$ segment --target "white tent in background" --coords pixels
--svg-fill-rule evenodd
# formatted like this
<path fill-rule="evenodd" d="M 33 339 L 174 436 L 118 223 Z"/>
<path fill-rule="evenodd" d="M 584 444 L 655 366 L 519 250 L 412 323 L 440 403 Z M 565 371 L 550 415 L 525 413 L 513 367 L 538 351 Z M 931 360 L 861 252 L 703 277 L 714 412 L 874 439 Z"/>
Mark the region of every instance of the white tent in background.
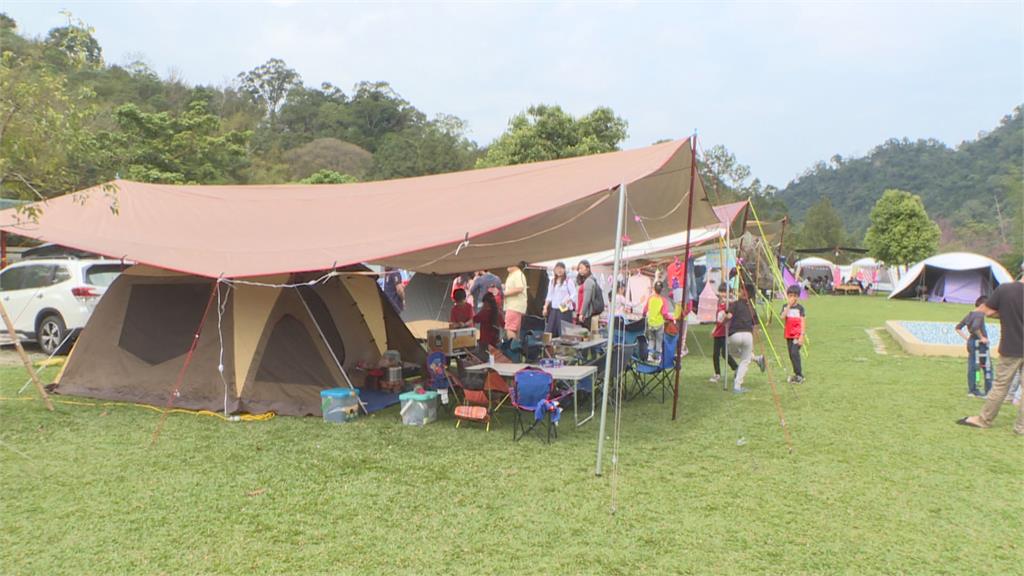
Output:
<path fill-rule="evenodd" d="M 972 253 L 960 252 L 951 252 L 930 257 L 912 266 L 893 290 L 888 298 L 910 298 L 919 296 L 933 302 L 974 303 L 979 296 L 988 294 L 998 285 L 1007 282 L 1012 282 L 1012 277 L 1002 265 L 988 257 Z"/>
<path fill-rule="evenodd" d="M 870 281 L 876 290 L 885 291 L 892 291 L 894 283 L 898 277 L 896 268 L 892 266 L 888 266 L 881 262 L 869 257 L 865 257 L 852 262 L 850 266 L 850 272 L 848 276 L 854 279 L 858 279 L 858 273 L 863 271 L 864 278 L 862 278 L 866 285 Z"/>
<path fill-rule="evenodd" d="M 794 263 L 797 277 L 802 279 L 817 276 L 826 276 L 831 279 L 834 273 L 837 269 L 834 263 L 823 258 L 811 256 L 799 260 Z"/>

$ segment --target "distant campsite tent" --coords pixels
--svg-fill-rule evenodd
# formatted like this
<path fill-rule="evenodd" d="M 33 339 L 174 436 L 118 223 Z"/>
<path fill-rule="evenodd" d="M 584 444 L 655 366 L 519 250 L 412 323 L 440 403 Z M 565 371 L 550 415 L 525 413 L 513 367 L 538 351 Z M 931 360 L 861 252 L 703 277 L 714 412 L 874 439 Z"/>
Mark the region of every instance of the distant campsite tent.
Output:
<path fill-rule="evenodd" d="M 201 335 L 173 405 L 184 408 L 257 413 L 271 411 L 286 415 L 319 415 L 321 389 L 349 386 L 346 377 L 360 387 L 364 373 L 355 369 L 357 363 L 375 364 L 386 349 L 398 350 L 405 361 L 424 363 L 424 353 L 365 269 L 349 269 L 314 286 L 283 288 L 247 284 L 219 285 L 223 316 L 218 318 L 216 280 L 136 265 L 122 273 L 109 288 L 77 342 L 57 387 L 61 393 L 160 405 L 167 404 L 196 330 L 201 325 Z M 266 284 L 298 283 L 316 279 L 318 274 L 281 275 L 251 279 Z M 223 379 L 217 368 L 223 362 Z"/>
<path fill-rule="evenodd" d="M 870 257 L 865 257 L 854 261 L 849 265 L 850 270 L 848 276 L 852 280 L 860 280 L 866 287 L 870 282 L 876 290 L 889 291 L 893 289 L 894 280 L 897 276 L 895 267 L 888 266 Z"/>
<path fill-rule="evenodd" d="M 817 257 L 808 257 L 797 261 L 795 264 L 797 278 L 812 280 L 816 278 L 822 278 L 833 279 L 834 271 L 838 269 L 833 263 L 823 258 Z"/>
<path fill-rule="evenodd" d="M 999 284 L 1012 281 L 1012 277 L 1006 269 L 996 261 L 978 254 L 959 252 L 951 252 L 930 257 L 911 267 L 890 294 L 888 298 L 911 298 L 920 296 L 932 302 L 974 303 L 979 296 L 989 294 Z"/>

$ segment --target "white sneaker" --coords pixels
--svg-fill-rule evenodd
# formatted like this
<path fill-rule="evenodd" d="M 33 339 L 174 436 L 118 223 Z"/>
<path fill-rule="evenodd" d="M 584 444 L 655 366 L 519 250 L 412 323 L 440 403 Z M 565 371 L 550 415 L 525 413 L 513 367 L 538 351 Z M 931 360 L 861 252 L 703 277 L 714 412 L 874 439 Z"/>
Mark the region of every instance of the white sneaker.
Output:
<path fill-rule="evenodd" d="M 715 374 L 709 378 L 709 382 L 713 383 L 717 383 L 721 381 L 721 376 L 717 374 Z"/>

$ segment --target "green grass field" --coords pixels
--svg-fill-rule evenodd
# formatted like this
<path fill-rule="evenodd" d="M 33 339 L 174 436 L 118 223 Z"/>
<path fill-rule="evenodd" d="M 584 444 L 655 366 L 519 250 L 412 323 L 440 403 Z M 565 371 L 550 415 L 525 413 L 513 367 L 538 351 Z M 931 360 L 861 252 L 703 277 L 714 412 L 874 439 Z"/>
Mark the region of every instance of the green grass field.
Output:
<path fill-rule="evenodd" d="M 819 297 L 807 303 L 810 343 L 806 382 L 797 389 L 783 383 L 788 372 L 774 367 L 795 450 L 788 454 L 765 376 L 754 370 L 748 380 L 751 394 L 736 397 L 707 382 L 712 366 L 692 342 L 684 367 L 679 420 L 670 422 L 670 405 L 651 397 L 624 405 L 618 470 L 593 476 L 597 422 L 573 430 L 568 414 L 556 443 L 512 442 L 510 414 L 491 433 L 442 421 L 417 430 L 399 425 L 397 408 L 341 426 L 329 426 L 314 418 L 278 418 L 263 423 L 226 423 L 212 417 L 169 415 L 157 446 L 148 445 L 160 415 L 134 406 L 92 407 L 61 404 L 50 414 L 36 401 L 0 400 L 0 574 L 361 573 L 436 574 L 462 573 L 611 574 L 1020 574 L 1024 563 L 1024 516 L 1021 512 L 1024 440 L 1012 434 L 1012 412 L 1007 404 L 992 430 L 980 431 L 954 425 L 955 418 L 978 411 L 981 402 L 966 397 L 963 360 L 907 357 L 884 335 L 889 355 L 877 355 L 864 331 L 889 319 L 959 320 L 966 307 L 855 297 Z M 2 368 L 0 396 L 12 397 L 25 379 L 20 369 Z M 706 327 L 696 330 L 708 355 L 711 345 Z"/>

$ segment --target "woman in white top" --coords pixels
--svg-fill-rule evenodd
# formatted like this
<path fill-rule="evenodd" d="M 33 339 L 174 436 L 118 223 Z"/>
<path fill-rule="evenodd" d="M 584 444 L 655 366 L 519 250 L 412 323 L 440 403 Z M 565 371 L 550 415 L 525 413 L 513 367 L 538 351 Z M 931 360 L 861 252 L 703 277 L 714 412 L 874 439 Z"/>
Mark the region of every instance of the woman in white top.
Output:
<path fill-rule="evenodd" d="M 576 287 L 569 283 L 566 273 L 566 265 L 562 262 L 557 262 L 554 268 L 554 275 L 549 284 L 543 311 L 546 321 L 546 331 L 551 333 L 553 337 L 559 337 L 561 333 L 561 322 L 565 321 L 571 324 L 573 320 L 573 315 Z"/>

